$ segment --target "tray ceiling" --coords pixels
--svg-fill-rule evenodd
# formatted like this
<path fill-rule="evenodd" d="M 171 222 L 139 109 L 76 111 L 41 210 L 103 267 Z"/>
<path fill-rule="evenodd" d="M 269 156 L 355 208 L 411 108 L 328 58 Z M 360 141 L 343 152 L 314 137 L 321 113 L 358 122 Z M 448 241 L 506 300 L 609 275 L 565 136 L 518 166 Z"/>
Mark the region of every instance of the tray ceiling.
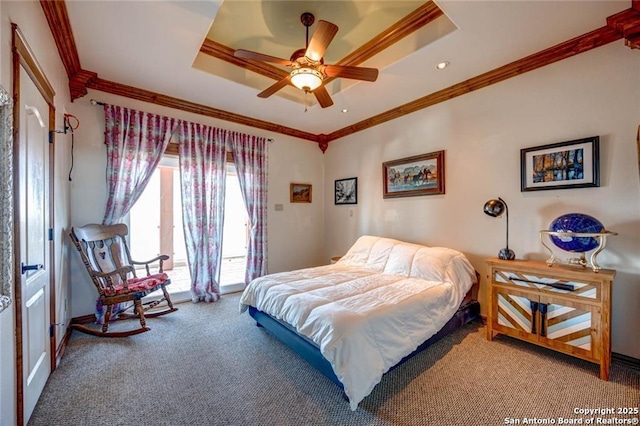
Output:
<path fill-rule="evenodd" d="M 202 53 L 205 45 L 227 46 L 233 58 L 233 49 L 242 48 L 285 57 L 304 43 L 304 27 L 298 22 L 301 11 L 310 11 L 341 28 L 326 52 L 327 61 L 338 61 L 361 48 L 370 35 L 383 30 L 422 2 L 368 1 L 284 2 L 276 0 L 151 1 L 117 0 L 41 2 L 67 70 L 75 102 L 88 102 L 87 89 L 113 93 L 322 143 L 410 113 L 497 82 L 611 42 L 638 44 L 633 32 L 638 27 L 640 3 L 636 1 L 532 1 L 518 0 L 484 1 L 436 0 L 435 4 L 444 14 L 368 58 L 362 65 L 379 67 L 380 73 L 375 83 L 359 82 L 350 85 L 338 78 L 329 86 L 335 105 L 327 109 L 314 104 L 305 113 L 303 92 L 288 88 L 281 96 L 259 99 L 256 94 L 274 82 L 272 78 Z M 434 65 L 447 60 L 451 65 L 441 72 Z M 607 18 L 624 12 L 624 16 L 611 22 Z"/>

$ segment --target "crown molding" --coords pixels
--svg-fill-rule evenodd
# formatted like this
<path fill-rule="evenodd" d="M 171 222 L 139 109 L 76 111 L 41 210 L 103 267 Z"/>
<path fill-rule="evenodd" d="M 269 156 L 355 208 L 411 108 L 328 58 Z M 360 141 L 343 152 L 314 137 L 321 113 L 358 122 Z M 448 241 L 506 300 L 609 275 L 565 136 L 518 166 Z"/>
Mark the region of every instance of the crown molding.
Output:
<path fill-rule="evenodd" d="M 417 111 L 479 89 L 498 83 L 505 80 L 584 52 L 620 39 L 621 34 L 606 26 L 539 52 L 459 83 L 417 99 L 333 132 L 327 135 L 328 142 L 332 141 Z"/>
<path fill-rule="evenodd" d="M 277 67 L 261 61 L 251 60 L 235 57 L 234 54 L 235 50 L 229 47 L 209 39 L 205 39 L 199 51 L 215 58 L 223 60 L 232 64 L 246 69 L 276 80 L 280 80 L 289 75 L 289 73 Z"/>
<path fill-rule="evenodd" d="M 265 121 L 256 119 L 238 114 L 181 99 L 103 79 L 96 77 L 89 82 L 87 88 L 113 94 L 158 105 L 217 119 L 236 123 L 260 129 L 287 135 L 315 142 L 318 142 L 318 136 L 311 133 Z"/>
<path fill-rule="evenodd" d="M 45 0 L 41 0 L 40 2 L 57 47 L 68 77 L 70 78 L 81 70 L 80 60 L 78 55 L 74 37 L 67 10 L 65 1 Z"/>
<path fill-rule="evenodd" d="M 320 149 L 324 152 L 332 141 L 485 87 L 624 38 L 626 44 L 632 48 L 638 48 L 640 41 L 640 0 L 632 0 L 631 8 L 609 17 L 605 26 L 462 82 L 419 98 L 415 100 L 327 134 L 315 134 L 184 100 L 99 78 L 98 74 L 81 68 L 71 27 L 63 0 L 41 0 L 41 4 L 63 63 L 69 77 L 72 101 L 86 94 L 88 88 L 231 122 L 307 140 L 318 143 Z M 376 46 L 395 42 L 428 22 L 438 17 L 430 1 L 410 15 L 396 24 L 380 35 L 381 39 L 372 44 Z M 275 79 L 281 79 L 287 73 L 277 67 L 255 61 L 244 60 L 233 57 L 233 50 L 218 43 L 206 40 L 200 49 L 205 53 L 231 61 L 243 61 L 242 67 L 254 67 L 251 70 Z M 347 56 L 341 64 L 354 66 L 367 59 L 374 50 L 366 44 L 351 55 Z M 403 25 L 409 27 L 403 30 Z"/>
<path fill-rule="evenodd" d="M 430 0 L 422 5 L 406 16 L 337 62 L 336 65 L 347 66 L 357 66 L 386 49 L 397 42 L 443 15 L 443 13 L 434 2 Z M 275 66 L 259 61 L 247 60 L 234 57 L 234 49 L 209 39 L 205 39 L 201 47 L 200 52 L 252 71 L 275 80 L 280 80 L 290 74 Z M 334 81 L 335 77 L 328 77 L 324 79 L 324 84 Z"/>
<path fill-rule="evenodd" d="M 337 65 L 352 66 L 357 66 L 393 45 L 414 32 L 437 19 L 444 14 L 433 1 L 428 1 L 400 20 L 355 50 L 344 58 L 337 62 Z"/>
<path fill-rule="evenodd" d="M 607 25 L 622 35 L 625 40 L 625 45 L 633 49 L 640 49 L 640 1 L 634 1 L 631 8 L 611 16 L 607 18 Z"/>

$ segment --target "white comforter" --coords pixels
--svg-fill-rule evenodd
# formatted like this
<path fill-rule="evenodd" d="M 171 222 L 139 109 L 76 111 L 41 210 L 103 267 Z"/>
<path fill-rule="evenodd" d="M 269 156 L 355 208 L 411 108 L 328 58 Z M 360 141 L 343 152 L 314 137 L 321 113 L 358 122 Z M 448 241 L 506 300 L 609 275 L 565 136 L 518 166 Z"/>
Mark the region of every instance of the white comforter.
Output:
<path fill-rule="evenodd" d="M 431 248 L 383 238 L 365 236 L 360 238 L 343 258 L 337 264 L 268 275 L 252 281 L 241 296 L 241 312 L 252 306 L 293 326 L 297 331 L 317 344 L 322 354 L 331 364 L 338 379 L 342 382 L 352 410 L 369 394 L 385 372 L 442 328 L 456 311 L 475 279 L 474 269 L 462 253 L 447 248 Z"/>

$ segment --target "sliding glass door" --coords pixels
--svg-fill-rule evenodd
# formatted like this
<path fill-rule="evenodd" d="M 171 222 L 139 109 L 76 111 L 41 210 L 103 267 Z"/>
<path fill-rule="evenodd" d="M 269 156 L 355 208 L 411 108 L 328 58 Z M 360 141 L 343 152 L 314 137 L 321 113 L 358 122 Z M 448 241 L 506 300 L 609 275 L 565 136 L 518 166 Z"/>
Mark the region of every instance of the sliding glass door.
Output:
<path fill-rule="evenodd" d="M 182 222 L 182 213 L 180 183 L 180 177 L 177 158 L 165 156 L 156 170 L 143 194 L 130 211 L 129 217 L 130 227 L 130 241 L 131 253 L 134 260 L 148 260 L 160 254 L 170 254 L 170 260 L 165 263 L 165 269 L 173 283 L 168 287 L 174 301 L 190 299 L 189 291 L 191 282 L 187 259 Z M 233 164 L 228 162 L 225 201 L 225 218 L 223 240 L 223 255 L 221 269 L 221 293 L 244 289 L 244 281 L 247 247 L 247 217 L 237 176 Z M 137 275 L 145 275 L 144 270 Z"/>

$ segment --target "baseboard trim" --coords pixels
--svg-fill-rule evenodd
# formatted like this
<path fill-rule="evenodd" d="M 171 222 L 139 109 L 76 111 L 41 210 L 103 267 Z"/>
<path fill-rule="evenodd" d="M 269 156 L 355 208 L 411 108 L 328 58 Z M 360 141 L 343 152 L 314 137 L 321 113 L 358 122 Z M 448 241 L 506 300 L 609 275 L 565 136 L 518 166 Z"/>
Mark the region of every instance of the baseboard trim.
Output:
<path fill-rule="evenodd" d="M 68 343 L 71 335 L 71 329 L 72 328 L 68 327 L 65 329 L 65 333 L 63 338 L 60 344 L 56 350 L 56 354 L 55 365 L 56 369 L 60 363 L 63 356 L 67 347 L 68 347 Z"/>
<path fill-rule="evenodd" d="M 71 318 L 71 325 L 78 324 L 86 324 L 90 323 L 95 322 L 95 315 L 93 314 L 90 314 L 82 316 Z"/>
<path fill-rule="evenodd" d="M 640 359 L 617 353 L 613 352 L 612 355 L 612 361 L 618 364 L 621 364 L 636 370 L 640 371 Z"/>

